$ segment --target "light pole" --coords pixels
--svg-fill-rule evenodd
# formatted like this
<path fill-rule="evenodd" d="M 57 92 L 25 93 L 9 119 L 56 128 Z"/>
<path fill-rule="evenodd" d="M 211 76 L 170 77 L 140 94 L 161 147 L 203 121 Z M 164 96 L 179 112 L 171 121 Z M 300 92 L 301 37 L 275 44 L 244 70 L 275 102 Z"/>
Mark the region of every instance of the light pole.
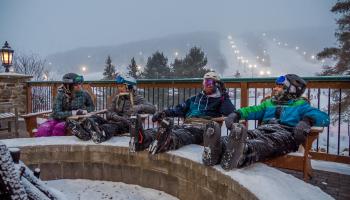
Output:
<path fill-rule="evenodd" d="M 5 68 L 5 72 L 10 72 L 9 68 L 11 67 L 12 63 L 14 50 L 12 50 L 7 41 L 6 41 L 4 45 L 0 51 L 1 53 L 1 58 L 2 64 Z"/>

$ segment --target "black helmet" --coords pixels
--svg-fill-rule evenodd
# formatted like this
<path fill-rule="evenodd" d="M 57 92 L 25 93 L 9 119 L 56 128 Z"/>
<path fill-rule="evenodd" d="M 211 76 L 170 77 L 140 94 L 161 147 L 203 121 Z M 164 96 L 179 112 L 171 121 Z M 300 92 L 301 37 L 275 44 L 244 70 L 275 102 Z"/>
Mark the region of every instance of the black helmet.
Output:
<path fill-rule="evenodd" d="M 64 75 L 62 79 L 63 83 L 68 84 L 79 84 L 83 83 L 84 79 L 82 78 L 84 77 L 74 73 L 68 73 Z"/>
<path fill-rule="evenodd" d="M 288 97 L 288 99 L 293 98 L 297 98 L 301 96 L 304 92 L 306 88 L 306 83 L 307 82 L 297 75 L 293 74 L 288 74 L 284 76 L 280 76 L 278 79 L 277 78 L 275 83 L 278 85 L 283 85 L 284 94 L 282 95 Z"/>

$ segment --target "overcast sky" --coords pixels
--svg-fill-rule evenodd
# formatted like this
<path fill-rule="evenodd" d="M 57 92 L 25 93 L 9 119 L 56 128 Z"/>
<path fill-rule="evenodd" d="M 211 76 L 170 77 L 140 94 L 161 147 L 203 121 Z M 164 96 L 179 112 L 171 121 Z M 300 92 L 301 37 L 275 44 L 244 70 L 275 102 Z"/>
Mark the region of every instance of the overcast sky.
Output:
<path fill-rule="evenodd" d="M 6 39 L 15 50 L 37 53 L 43 56 L 48 54 L 84 46 L 110 45 L 169 35 L 170 34 L 183 33 L 197 31 L 216 31 L 223 34 L 228 33 L 237 34 L 248 31 L 266 31 L 280 29 L 288 29 L 308 27 L 324 27 L 335 28 L 335 17 L 329 10 L 336 1 L 330 0 L 206 0 L 95 0 L 0 0 L 0 40 L 1 46 Z"/>

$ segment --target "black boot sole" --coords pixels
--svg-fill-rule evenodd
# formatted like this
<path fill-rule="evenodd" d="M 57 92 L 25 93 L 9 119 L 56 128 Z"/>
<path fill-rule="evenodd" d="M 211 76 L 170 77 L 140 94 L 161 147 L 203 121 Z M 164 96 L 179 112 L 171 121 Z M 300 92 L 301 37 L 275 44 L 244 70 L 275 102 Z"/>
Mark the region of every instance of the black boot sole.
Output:
<path fill-rule="evenodd" d="M 203 141 L 204 150 L 202 156 L 202 160 L 203 164 L 207 166 L 211 166 L 215 165 L 219 162 L 221 151 L 221 141 L 220 143 L 221 131 L 220 127 L 218 124 L 214 124 L 217 122 L 210 122 L 206 125 L 206 129 L 204 134 Z"/>
<path fill-rule="evenodd" d="M 233 124 L 230 132 L 226 146 L 226 149 L 224 153 L 220 163 L 221 167 L 225 170 L 229 170 L 240 167 L 239 166 L 239 162 L 243 155 L 244 148 L 247 137 L 247 128 L 243 125 L 238 123 L 234 123 L 236 124 Z"/>

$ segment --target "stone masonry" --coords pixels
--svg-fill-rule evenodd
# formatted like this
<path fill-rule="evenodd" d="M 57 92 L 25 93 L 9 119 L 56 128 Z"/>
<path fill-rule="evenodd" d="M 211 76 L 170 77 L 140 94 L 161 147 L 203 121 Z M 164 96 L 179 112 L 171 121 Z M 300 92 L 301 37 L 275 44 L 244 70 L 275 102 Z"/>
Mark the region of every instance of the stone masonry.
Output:
<path fill-rule="evenodd" d="M 17 105 L 18 110 L 20 114 L 22 114 L 26 113 L 27 98 L 26 95 L 26 82 L 31 80 L 32 76 L 14 73 L 0 73 L 0 102 L 11 102 Z"/>

